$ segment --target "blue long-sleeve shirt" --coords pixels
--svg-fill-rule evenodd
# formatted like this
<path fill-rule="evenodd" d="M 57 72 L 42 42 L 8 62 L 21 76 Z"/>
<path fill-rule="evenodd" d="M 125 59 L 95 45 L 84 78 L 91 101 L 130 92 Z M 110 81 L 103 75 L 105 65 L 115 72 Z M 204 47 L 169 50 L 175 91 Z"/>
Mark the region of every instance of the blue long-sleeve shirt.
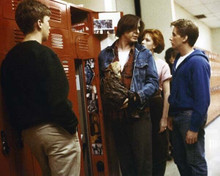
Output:
<path fill-rule="evenodd" d="M 207 56 L 201 51 L 196 49 L 175 69 L 176 64 L 179 57 L 175 60 L 173 68 L 173 76 L 170 96 L 169 99 L 170 106 L 169 115 L 174 116 L 179 112 L 185 110 L 192 110 L 191 122 L 190 126 L 190 130 L 197 132 L 206 119 L 207 112 L 210 102 L 210 67 Z"/>

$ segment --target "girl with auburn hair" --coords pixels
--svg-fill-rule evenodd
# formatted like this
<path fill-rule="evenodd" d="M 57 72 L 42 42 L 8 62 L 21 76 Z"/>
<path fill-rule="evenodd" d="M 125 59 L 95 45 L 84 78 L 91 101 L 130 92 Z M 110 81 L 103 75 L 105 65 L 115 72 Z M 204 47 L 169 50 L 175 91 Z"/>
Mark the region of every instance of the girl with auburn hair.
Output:
<path fill-rule="evenodd" d="M 159 78 L 159 89 L 157 93 L 150 99 L 150 113 L 152 124 L 152 147 L 153 169 L 153 176 L 163 176 L 165 172 L 168 149 L 168 142 L 167 129 L 166 131 L 167 125 L 168 112 L 169 106 L 168 99 L 170 92 L 170 81 L 171 77 L 170 69 L 167 63 L 163 60 L 155 56 L 154 53 L 161 53 L 163 50 L 165 45 L 164 43 L 164 39 L 162 34 L 159 30 L 155 29 L 147 29 L 143 31 L 143 32 L 140 38 L 143 45 L 152 52 L 156 65 Z"/>

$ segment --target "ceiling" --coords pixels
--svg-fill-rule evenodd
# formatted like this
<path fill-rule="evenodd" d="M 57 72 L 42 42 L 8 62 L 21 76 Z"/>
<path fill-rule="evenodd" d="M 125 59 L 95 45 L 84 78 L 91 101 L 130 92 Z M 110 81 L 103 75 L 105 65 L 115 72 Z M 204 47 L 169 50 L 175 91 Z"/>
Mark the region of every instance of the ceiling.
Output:
<path fill-rule="evenodd" d="M 194 16 L 199 15 L 204 15 L 207 17 L 198 19 L 201 21 L 211 28 L 220 28 L 220 0 L 175 0 L 175 2 L 181 6 L 187 11 Z"/>

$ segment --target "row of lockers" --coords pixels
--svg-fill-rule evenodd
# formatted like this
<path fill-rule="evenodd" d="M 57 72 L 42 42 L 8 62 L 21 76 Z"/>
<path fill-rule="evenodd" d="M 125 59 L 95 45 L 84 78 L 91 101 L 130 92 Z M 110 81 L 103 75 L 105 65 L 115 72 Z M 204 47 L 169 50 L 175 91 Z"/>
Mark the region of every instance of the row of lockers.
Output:
<path fill-rule="evenodd" d="M 50 23 L 51 28 L 50 33 L 49 40 L 43 44 L 53 49 L 58 55 L 62 63 L 69 82 L 70 91 L 69 94 L 69 98 L 73 104 L 73 109 L 77 116 L 80 122 L 79 131 L 79 136 L 81 140 L 82 154 L 81 175 L 108 175 L 108 170 L 107 157 L 105 149 L 104 130 L 102 111 L 99 88 L 99 82 L 98 63 L 97 59 L 100 49 L 100 42 L 97 36 L 93 35 L 93 19 L 98 18 L 98 13 L 90 10 L 89 9 L 79 8 L 72 4 L 67 3 L 61 0 L 39 0 L 50 8 L 52 13 Z M 4 103 L 2 100 L 2 96 L 0 93 L 0 119 L 1 141 L 1 147 L 4 152 L 0 153 L 0 167 L 1 173 L 5 176 L 36 176 L 41 175 L 39 165 L 26 146 L 22 147 L 17 143 L 17 137 L 13 135 L 13 130 L 7 122 L 7 115 L 4 109 Z M 24 37 L 22 33 L 17 26 L 14 17 L 15 10 L 17 5 L 21 0 L 0 0 L 0 36 L 1 40 L 0 45 L 0 61 L 1 63 L 6 54 L 13 46 L 22 41 Z M 91 69 L 92 75 L 91 81 L 89 82 L 86 74 L 87 68 Z M 82 25 L 86 30 L 81 31 L 77 29 Z M 95 104 L 92 111 L 91 110 L 91 104 Z"/>

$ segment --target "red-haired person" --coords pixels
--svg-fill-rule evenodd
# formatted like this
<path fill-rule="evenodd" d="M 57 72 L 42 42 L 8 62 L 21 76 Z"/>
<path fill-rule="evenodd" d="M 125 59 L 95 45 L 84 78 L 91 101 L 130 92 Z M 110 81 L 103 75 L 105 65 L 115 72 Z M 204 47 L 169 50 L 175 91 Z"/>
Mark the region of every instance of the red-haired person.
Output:
<path fill-rule="evenodd" d="M 154 55 L 157 53 L 161 53 L 164 48 L 164 39 L 162 34 L 159 30 L 155 29 L 147 29 L 143 31 L 143 32 L 140 38 L 143 45 L 152 52 L 156 65 L 159 78 L 159 90 L 150 100 L 150 112 L 152 124 L 152 148 L 153 170 L 153 174 L 151 175 L 158 176 L 163 176 L 165 172 L 166 167 L 166 163 L 168 152 L 168 142 L 167 129 L 166 131 L 167 126 L 167 122 L 169 106 L 168 99 L 170 92 L 170 81 L 171 77 L 170 69 L 167 63 L 163 60 Z"/>

